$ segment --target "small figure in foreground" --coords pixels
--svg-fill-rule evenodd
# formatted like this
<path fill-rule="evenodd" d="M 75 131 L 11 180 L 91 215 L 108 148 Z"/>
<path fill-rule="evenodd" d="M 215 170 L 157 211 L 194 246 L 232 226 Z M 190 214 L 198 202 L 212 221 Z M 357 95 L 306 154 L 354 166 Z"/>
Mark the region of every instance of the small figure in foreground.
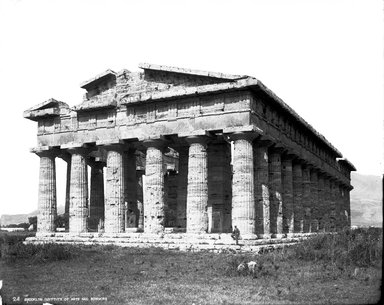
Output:
<path fill-rule="evenodd" d="M 236 239 L 236 245 L 238 245 L 238 241 L 240 238 L 240 232 L 238 228 L 236 227 L 238 226 L 235 226 L 232 232 L 231 236 L 235 241 Z"/>

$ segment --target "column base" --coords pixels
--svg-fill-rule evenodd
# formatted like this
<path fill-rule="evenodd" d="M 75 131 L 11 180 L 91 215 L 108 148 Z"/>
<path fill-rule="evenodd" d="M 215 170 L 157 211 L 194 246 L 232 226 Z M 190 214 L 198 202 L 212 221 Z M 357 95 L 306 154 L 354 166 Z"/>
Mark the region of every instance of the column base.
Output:
<path fill-rule="evenodd" d="M 264 234 L 258 234 L 258 237 L 261 239 L 271 239 L 272 238 L 272 234 L 268 233 Z"/>
<path fill-rule="evenodd" d="M 286 237 L 286 234 L 282 234 L 278 233 L 280 234 L 272 234 L 272 237 L 277 239 L 281 239 Z"/>

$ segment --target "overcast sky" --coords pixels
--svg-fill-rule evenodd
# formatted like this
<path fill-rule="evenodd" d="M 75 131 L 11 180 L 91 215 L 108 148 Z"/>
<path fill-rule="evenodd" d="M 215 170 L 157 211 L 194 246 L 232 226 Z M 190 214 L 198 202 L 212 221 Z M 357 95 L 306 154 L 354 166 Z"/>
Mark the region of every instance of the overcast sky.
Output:
<path fill-rule="evenodd" d="M 28 213 L 37 208 L 39 157 L 29 152 L 30 148 L 36 146 L 37 123 L 22 118 L 23 111 L 50 98 L 54 98 L 73 106 L 82 102 L 83 91 L 78 84 L 109 68 L 118 71 L 124 68 L 137 72 L 139 63 L 144 62 L 236 74 L 245 74 L 258 78 L 323 135 L 356 166 L 359 173 L 381 175 L 383 171 L 383 3 L 375 0 L 261 1 L 106 1 L 0 0 L 0 76 L 2 117 L 0 121 L 1 143 L 1 197 L 0 214 Z M 58 204 L 63 204 L 65 181 L 64 163 L 60 159 L 57 163 Z"/>

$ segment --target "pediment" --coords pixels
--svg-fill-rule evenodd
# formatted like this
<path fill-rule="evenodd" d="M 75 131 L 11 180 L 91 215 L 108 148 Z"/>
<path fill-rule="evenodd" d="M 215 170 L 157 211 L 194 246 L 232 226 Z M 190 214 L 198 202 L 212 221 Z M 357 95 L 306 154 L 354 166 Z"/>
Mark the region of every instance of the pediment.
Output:
<path fill-rule="evenodd" d="M 65 103 L 52 98 L 31 108 L 27 110 L 23 113 L 24 118 L 27 118 L 32 120 L 37 121 L 42 118 L 47 117 L 54 116 L 58 116 L 61 114 L 69 111 L 69 106 Z"/>

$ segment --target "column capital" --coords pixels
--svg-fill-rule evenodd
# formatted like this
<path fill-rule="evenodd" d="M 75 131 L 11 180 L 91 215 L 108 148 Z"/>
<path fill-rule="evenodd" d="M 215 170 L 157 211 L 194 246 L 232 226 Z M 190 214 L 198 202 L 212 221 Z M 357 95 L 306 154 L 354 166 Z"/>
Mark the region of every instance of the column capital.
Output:
<path fill-rule="evenodd" d="M 259 137 L 259 134 L 254 132 L 245 132 L 239 131 L 241 132 L 235 132 L 227 134 L 226 133 L 227 138 L 231 141 L 242 140 L 247 140 L 251 142 L 258 137 Z"/>
<path fill-rule="evenodd" d="M 40 157 L 54 157 L 52 158 L 59 156 L 60 152 L 61 151 L 57 148 L 54 148 L 46 146 L 42 147 L 39 147 L 31 149 L 31 151 Z"/>
<path fill-rule="evenodd" d="M 212 139 L 208 136 L 202 135 L 192 135 L 194 136 L 189 136 L 185 137 L 185 141 L 190 145 L 191 144 L 197 143 L 204 144 L 208 144 L 208 142 Z"/>
<path fill-rule="evenodd" d="M 155 139 L 148 139 L 143 141 L 142 143 L 146 148 L 153 147 L 157 148 L 161 150 L 165 149 L 167 145 L 167 141 L 163 139 L 159 138 Z"/>

